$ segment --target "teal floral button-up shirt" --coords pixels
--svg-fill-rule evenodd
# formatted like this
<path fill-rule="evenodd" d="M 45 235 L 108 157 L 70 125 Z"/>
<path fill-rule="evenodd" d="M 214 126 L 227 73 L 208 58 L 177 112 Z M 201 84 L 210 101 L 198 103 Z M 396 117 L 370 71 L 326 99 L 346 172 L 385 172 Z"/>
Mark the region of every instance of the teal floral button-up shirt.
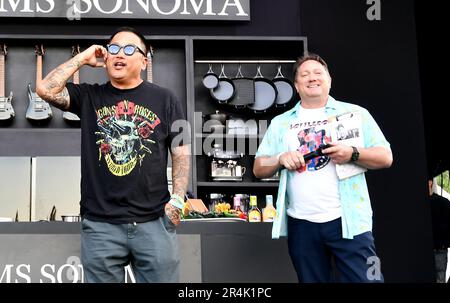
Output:
<path fill-rule="evenodd" d="M 339 180 L 339 190 L 342 213 L 342 233 L 344 238 L 351 239 L 355 236 L 368 231 L 372 231 L 372 210 L 366 181 L 364 172 L 359 174 L 345 179 Z M 349 112 L 359 112 L 362 117 L 362 125 L 365 148 L 380 146 L 390 149 L 390 144 L 385 138 L 382 132 L 376 122 L 367 110 L 357 105 L 335 100 L 333 97 L 329 96 L 325 109 L 326 116 L 330 117 Z M 288 151 L 288 145 L 286 141 L 285 136 L 290 124 L 298 119 L 298 112 L 301 100 L 294 108 L 282 114 L 275 117 L 272 121 L 256 153 L 256 157 L 267 156 L 273 156 Z M 293 173 L 283 169 L 280 175 L 280 180 L 276 203 L 277 215 L 273 224 L 272 234 L 272 238 L 276 239 L 282 236 L 287 236 L 287 216 L 286 211 L 289 204 L 287 192 L 287 182 L 288 174 Z"/>

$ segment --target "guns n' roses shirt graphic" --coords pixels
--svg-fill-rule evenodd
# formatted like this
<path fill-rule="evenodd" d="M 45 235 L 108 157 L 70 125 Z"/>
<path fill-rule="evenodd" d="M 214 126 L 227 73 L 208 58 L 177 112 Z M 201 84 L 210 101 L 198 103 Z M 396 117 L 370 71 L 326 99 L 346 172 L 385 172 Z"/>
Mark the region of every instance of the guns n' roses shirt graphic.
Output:
<path fill-rule="evenodd" d="M 97 110 L 97 120 L 98 130 L 96 133 L 98 139 L 96 143 L 99 147 L 99 158 L 100 162 L 104 158 L 111 173 L 117 176 L 124 176 L 129 174 L 137 165 L 141 165 L 146 155 L 152 153 L 151 147 L 156 142 L 150 138 L 155 129 L 161 122 L 157 115 L 151 111 L 151 110 L 127 100 L 124 100 L 113 106 L 106 106 Z"/>
<path fill-rule="evenodd" d="M 70 97 L 70 112 L 76 113 L 81 118 L 81 216 L 90 220 L 121 224 L 135 222 L 147 222 L 163 215 L 165 203 L 170 199 L 167 177 L 168 153 L 173 144 L 181 145 L 190 143 L 185 141 L 179 142 L 182 131 L 174 127 L 176 121 L 186 121 L 185 114 L 181 103 L 169 90 L 143 80 L 139 86 L 129 89 L 118 89 L 109 82 L 103 85 L 93 84 L 66 84 Z"/>

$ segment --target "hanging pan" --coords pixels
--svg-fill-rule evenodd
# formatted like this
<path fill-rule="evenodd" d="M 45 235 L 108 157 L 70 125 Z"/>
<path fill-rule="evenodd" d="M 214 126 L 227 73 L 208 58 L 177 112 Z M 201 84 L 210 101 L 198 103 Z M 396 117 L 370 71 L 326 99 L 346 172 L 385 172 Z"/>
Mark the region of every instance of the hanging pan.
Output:
<path fill-rule="evenodd" d="M 236 89 L 236 92 L 233 98 L 229 103 L 237 108 L 242 108 L 255 102 L 255 92 L 254 79 L 249 77 L 243 77 L 241 70 L 241 63 L 238 66 L 238 71 L 236 77 L 232 79 Z"/>
<path fill-rule="evenodd" d="M 277 88 L 270 79 L 264 78 L 261 72 L 259 65 L 257 68 L 257 73 L 254 79 L 255 93 L 255 103 L 247 106 L 256 113 L 263 113 L 273 105 L 277 97 Z"/>
<path fill-rule="evenodd" d="M 212 65 L 210 63 L 209 65 L 209 69 L 207 73 L 204 76 L 202 80 L 203 85 L 207 88 L 209 89 L 213 89 L 217 87 L 219 83 L 219 78 L 214 72 L 212 69 Z"/>
<path fill-rule="evenodd" d="M 210 89 L 210 93 L 213 98 L 220 103 L 227 103 L 234 96 L 235 92 L 235 87 L 233 81 L 226 76 L 225 73 L 224 69 L 224 65 L 222 63 L 221 69 L 221 73 L 219 76 L 219 82 L 216 88 Z"/>
<path fill-rule="evenodd" d="M 293 100 L 295 98 L 296 94 L 296 90 L 292 82 L 292 81 L 287 78 L 284 77 L 281 71 L 281 65 L 279 65 L 278 68 L 278 72 L 274 79 L 272 79 L 272 81 L 276 87 L 278 92 L 277 97 L 275 101 L 275 106 L 278 107 L 283 107 L 289 104 L 289 102 Z"/>

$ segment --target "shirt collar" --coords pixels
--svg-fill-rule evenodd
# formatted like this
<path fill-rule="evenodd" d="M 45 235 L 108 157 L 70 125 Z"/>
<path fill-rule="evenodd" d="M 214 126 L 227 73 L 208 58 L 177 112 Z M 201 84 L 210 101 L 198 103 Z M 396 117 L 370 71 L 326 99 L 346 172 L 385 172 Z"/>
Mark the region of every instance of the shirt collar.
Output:
<path fill-rule="evenodd" d="M 325 112 L 329 112 L 329 110 L 336 110 L 337 108 L 337 102 L 333 97 L 329 95 L 328 98 L 327 102 L 325 106 Z M 301 105 L 301 99 L 296 105 L 295 107 L 290 110 L 289 115 L 292 116 L 297 116 L 299 110 Z"/>

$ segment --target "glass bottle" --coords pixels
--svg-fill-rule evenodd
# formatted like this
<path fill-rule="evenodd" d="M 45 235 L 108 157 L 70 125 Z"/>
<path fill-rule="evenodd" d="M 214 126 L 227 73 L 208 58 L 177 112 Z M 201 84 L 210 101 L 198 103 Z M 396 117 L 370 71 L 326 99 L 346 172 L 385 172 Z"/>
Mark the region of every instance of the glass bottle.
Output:
<path fill-rule="evenodd" d="M 233 203 L 234 210 L 237 212 L 242 212 L 241 207 L 241 202 L 240 197 L 235 195 L 233 199 L 234 200 Z"/>
<path fill-rule="evenodd" d="M 257 206 L 257 196 L 250 196 L 250 208 L 248 212 L 248 221 L 251 222 L 261 222 L 261 212 Z"/>
<path fill-rule="evenodd" d="M 273 196 L 271 195 L 266 195 L 266 206 L 263 210 L 263 222 L 273 222 L 276 216 L 276 212 L 277 212 L 274 206 L 273 205 Z"/>

